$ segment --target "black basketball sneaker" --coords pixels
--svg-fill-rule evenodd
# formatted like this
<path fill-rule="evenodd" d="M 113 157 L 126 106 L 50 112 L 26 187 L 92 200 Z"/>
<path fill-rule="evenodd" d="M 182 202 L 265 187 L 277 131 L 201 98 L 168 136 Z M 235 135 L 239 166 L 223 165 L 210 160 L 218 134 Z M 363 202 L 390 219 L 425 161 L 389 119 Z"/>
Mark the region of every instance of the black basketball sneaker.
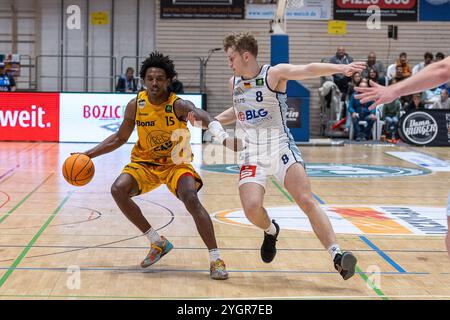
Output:
<path fill-rule="evenodd" d="M 276 254 L 276 243 L 277 239 L 280 229 L 279 225 L 274 221 L 276 220 L 272 220 L 272 223 L 275 225 L 276 229 L 276 233 L 275 235 L 271 235 L 264 232 L 264 240 L 260 251 L 262 260 L 266 263 L 270 263 L 274 258 Z"/>
<path fill-rule="evenodd" d="M 350 252 L 345 252 L 341 253 L 337 253 L 334 259 L 334 264 L 335 268 L 340 274 L 343 278 L 345 280 L 346 280 L 350 278 L 354 275 L 357 261 L 356 257 Z"/>

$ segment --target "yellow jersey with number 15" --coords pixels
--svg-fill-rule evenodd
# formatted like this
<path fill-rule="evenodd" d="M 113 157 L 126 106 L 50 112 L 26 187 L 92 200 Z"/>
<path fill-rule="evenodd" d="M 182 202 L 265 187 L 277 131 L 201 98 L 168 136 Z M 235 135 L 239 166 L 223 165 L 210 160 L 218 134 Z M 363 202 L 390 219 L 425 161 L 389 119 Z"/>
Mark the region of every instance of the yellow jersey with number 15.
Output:
<path fill-rule="evenodd" d="M 187 122 L 177 118 L 174 109 L 175 102 L 179 99 L 175 93 L 171 93 L 167 101 L 161 104 L 157 105 L 150 103 L 147 91 L 144 90 L 138 93 L 136 101 L 137 103 L 135 120 L 138 136 L 138 140 L 132 150 L 131 157 L 131 162 L 143 162 L 157 165 L 161 165 L 183 163 L 188 163 L 192 161 L 192 153 L 190 147 L 190 134 L 187 126 Z"/>

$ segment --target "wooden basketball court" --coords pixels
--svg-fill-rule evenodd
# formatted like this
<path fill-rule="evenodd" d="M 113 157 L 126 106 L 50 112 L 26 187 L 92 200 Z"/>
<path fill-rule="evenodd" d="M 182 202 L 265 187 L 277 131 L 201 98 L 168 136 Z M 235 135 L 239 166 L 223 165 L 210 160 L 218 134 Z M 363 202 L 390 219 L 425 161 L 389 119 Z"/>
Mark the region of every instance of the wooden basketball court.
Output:
<path fill-rule="evenodd" d="M 201 146 L 194 146 L 196 167 L 205 182 L 200 194 L 201 201 L 213 217 L 216 236 L 230 274 L 228 281 L 214 281 L 209 278 L 208 252 L 197 233 L 193 220 L 182 204 L 164 187 L 135 199 L 152 225 L 170 240 L 176 248 L 148 270 L 140 270 L 139 263 L 147 253 L 147 241 L 119 210 L 110 193 L 110 186 L 128 160 L 132 145 L 126 145 L 112 153 L 95 159 L 96 173 L 94 179 L 85 187 L 73 187 L 66 183 L 60 171 L 61 165 L 70 152 L 87 150 L 93 145 L 75 144 L 0 142 L 0 299 L 210 299 L 223 298 L 246 299 L 450 299 L 450 260 L 446 252 L 443 232 L 432 234 L 434 227 L 446 228 L 445 211 L 450 184 L 450 172 L 430 172 L 425 170 L 420 174 L 379 177 L 321 176 L 311 177 L 313 192 L 320 203 L 335 212 L 331 219 L 333 226 L 339 226 L 338 241 L 343 249 L 353 251 L 358 259 L 358 273 L 348 281 L 343 281 L 333 268 L 330 258 L 313 233 L 307 230 L 305 215 L 294 208 L 292 200 L 275 179 L 268 181 L 265 206 L 275 213 L 282 228 L 277 246 L 279 254 L 271 264 L 261 262 L 259 251 L 262 240 L 262 231 L 248 225 L 241 217 L 237 184 L 238 176 L 224 166 L 219 170 L 201 169 L 201 162 L 206 159 Z M 357 164 L 420 169 L 415 165 L 386 154 L 387 151 L 416 151 L 441 159 L 450 159 L 450 150 L 445 148 L 413 148 L 404 146 L 351 144 L 340 147 L 300 147 L 306 164 Z M 412 225 L 427 217 L 426 212 L 442 212 L 420 230 L 431 234 L 415 234 Z M 400 216 L 393 220 L 375 208 L 382 207 Z M 408 222 L 405 216 L 409 212 L 414 219 Z M 296 228 L 282 227 L 291 224 Z"/>

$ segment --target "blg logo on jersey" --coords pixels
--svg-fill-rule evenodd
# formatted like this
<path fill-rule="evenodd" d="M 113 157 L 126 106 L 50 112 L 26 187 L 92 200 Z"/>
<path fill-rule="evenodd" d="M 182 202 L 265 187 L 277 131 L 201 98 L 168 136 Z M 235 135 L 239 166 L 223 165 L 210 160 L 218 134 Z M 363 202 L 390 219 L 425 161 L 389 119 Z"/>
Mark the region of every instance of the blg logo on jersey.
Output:
<path fill-rule="evenodd" d="M 241 111 L 238 115 L 238 119 L 242 122 L 246 121 L 253 122 L 257 122 L 261 119 L 263 119 L 267 117 L 269 113 L 264 109 L 260 109 L 258 110 L 246 110 L 245 113 Z"/>

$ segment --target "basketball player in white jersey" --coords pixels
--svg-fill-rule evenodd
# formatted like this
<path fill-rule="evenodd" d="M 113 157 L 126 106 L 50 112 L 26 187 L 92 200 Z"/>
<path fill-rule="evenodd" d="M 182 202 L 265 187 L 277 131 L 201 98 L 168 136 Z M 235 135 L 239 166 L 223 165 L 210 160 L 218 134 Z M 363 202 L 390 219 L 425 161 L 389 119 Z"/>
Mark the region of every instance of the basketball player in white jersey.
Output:
<path fill-rule="evenodd" d="M 329 219 L 314 199 L 303 159 L 286 124 L 287 103 L 286 86 L 288 80 L 300 80 L 340 73 L 350 76 L 355 72 L 361 72 L 365 67 L 365 63 L 340 64 L 314 63 L 303 65 L 280 64 L 273 67 L 266 65 L 260 66 L 257 61 L 258 47 L 256 39 L 250 33 L 229 34 L 223 42 L 229 65 L 234 74 L 229 83 L 230 92 L 233 97 L 233 106 L 217 116 L 216 120 L 223 125 L 228 125 L 236 122 L 236 135 L 247 143 L 243 153 L 239 185 L 240 198 L 247 219 L 264 231 L 264 240 L 261 249 L 261 259 L 268 264 L 276 256 L 276 243 L 281 227 L 273 220 L 271 221 L 263 204 L 266 182 L 269 175 L 275 176 L 284 186 L 307 216 L 317 237 L 330 254 L 336 269 L 345 281 L 354 275 L 357 260 L 351 252 L 341 252 Z M 214 135 L 214 121 L 208 127 Z M 192 113 L 188 118 L 192 123 L 196 120 Z"/>
<path fill-rule="evenodd" d="M 372 109 L 381 104 L 388 103 L 399 97 L 419 92 L 439 86 L 450 81 L 450 56 L 445 59 L 431 64 L 414 75 L 393 85 L 387 87 L 381 86 L 371 81 L 371 87 L 365 88 L 356 87 L 355 90 L 361 93 L 355 96 L 356 98 L 361 100 L 361 103 L 365 103 L 369 101 L 375 101 L 368 109 Z M 447 214 L 448 227 L 450 230 L 450 193 L 449 196 Z M 446 245 L 449 256 L 450 256 L 450 237 L 449 232 L 447 232 Z"/>

